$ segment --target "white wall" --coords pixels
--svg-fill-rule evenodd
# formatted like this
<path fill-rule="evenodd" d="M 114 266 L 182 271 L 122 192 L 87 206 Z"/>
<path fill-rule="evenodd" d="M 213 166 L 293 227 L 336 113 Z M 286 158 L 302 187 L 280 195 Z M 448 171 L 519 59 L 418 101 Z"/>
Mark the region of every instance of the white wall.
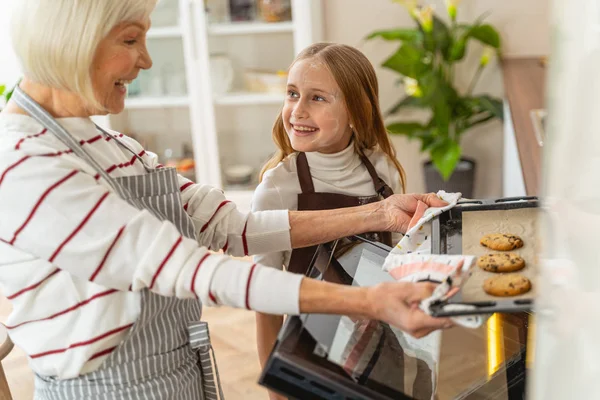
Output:
<path fill-rule="evenodd" d="M 378 66 L 397 48 L 398 43 L 387 43 L 381 40 L 367 42 L 363 40 L 366 35 L 375 30 L 404 26 L 409 28 L 413 23 L 404 8 L 387 0 L 325 0 L 324 6 L 325 40 L 349 44 L 361 49 L 376 67 L 380 85 L 380 97 L 383 111 L 387 109 L 403 95 L 402 88 L 395 85 L 399 75 Z M 548 0 L 464 0 L 459 7 L 459 20 L 472 21 L 483 12 L 490 11 L 489 21 L 501 32 L 505 56 L 518 56 L 545 55 L 549 51 L 548 28 Z M 500 122 L 492 122 L 465 134 L 463 144 L 464 154 L 473 158 L 478 162 L 478 168 L 475 197 L 499 197 L 502 192 L 502 127 Z M 408 174 L 408 192 L 419 192 L 424 190 L 423 177 L 420 163 L 425 157 L 419 154 L 419 145 L 402 137 L 392 137 L 398 152 L 398 157 Z M 496 63 L 487 68 L 474 92 L 486 92 L 499 97 L 503 96 L 502 72 L 500 66 Z M 466 87 L 478 61 L 480 46 L 472 45 L 469 59 L 461 66 L 458 76 L 460 85 Z M 435 5 L 438 12 L 445 14 L 443 0 L 428 1 Z M 413 117 L 407 113 L 407 118 Z"/>
<path fill-rule="evenodd" d="M 0 84 L 4 84 L 11 85 L 15 83 L 20 74 L 20 70 L 11 46 L 10 35 L 10 10 L 15 0 L 0 0 Z"/>

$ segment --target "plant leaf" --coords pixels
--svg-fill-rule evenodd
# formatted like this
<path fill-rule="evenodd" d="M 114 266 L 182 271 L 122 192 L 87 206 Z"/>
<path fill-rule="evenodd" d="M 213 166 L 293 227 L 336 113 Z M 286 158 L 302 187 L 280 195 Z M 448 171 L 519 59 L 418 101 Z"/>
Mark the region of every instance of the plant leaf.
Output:
<path fill-rule="evenodd" d="M 466 43 L 468 39 L 468 36 L 464 36 L 453 42 L 448 54 L 447 59 L 450 61 L 457 61 L 463 59 L 465 54 L 466 47 Z"/>
<path fill-rule="evenodd" d="M 397 122 L 388 125 L 386 127 L 389 133 L 394 134 L 406 135 L 412 138 L 418 136 L 419 132 L 425 131 L 427 127 L 417 122 Z"/>
<path fill-rule="evenodd" d="M 461 105 L 464 110 L 468 110 L 468 113 L 465 111 L 463 115 L 469 118 L 473 115 L 478 114 L 482 112 L 489 112 L 497 118 L 502 119 L 504 118 L 503 111 L 503 104 L 501 100 L 488 95 L 480 95 L 482 96 L 477 96 L 465 98 L 461 99 Z"/>
<path fill-rule="evenodd" d="M 366 37 L 366 40 L 368 40 L 379 37 L 385 40 L 392 41 L 396 40 L 414 42 L 422 40 L 422 34 L 419 30 L 415 29 L 407 28 L 396 28 L 398 29 L 382 30 L 373 32 Z"/>
<path fill-rule="evenodd" d="M 422 62 L 422 51 L 414 46 L 407 43 L 404 43 L 395 53 L 382 64 L 383 67 L 391 69 L 403 75 L 416 79 L 421 72 L 428 67 Z"/>
<path fill-rule="evenodd" d="M 451 37 L 449 29 L 445 22 L 440 19 L 434 15 L 432 22 L 432 31 L 430 35 L 422 31 L 422 27 L 420 27 L 420 31 L 423 33 L 424 39 L 424 46 L 428 51 L 433 52 L 439 50 L 442 54 L 446 55 L 450 46 L 451 42 Z"/>
<path fill-rule="evenodd" d="M 493 47 L 499 50 L 501 43 L 500 36 L 495 28 L 488 24 L 484 24 L 475 26 L 471 29 L 469 35 L 475 39 L 483 43 Z"/>
<path fill-rule="evenodd" d="M 430 151 L 431 158 L 434 165 L 441 175 L 444 180 L 447 181 L 454 171 L 461 155 L 461 149 L 459 145 L 456 141 L 446 138 L 446 139 L 435 145 Z"/>
<path fill-rule="evenodd" d="M 4 85 L 0 85 L 0 95 L 2 95 L 6 89 L 6 86 Z"/>
<path fill-rule="evenodd" d="M 7 92 L 5 96 L 6 102 L 8 102 L 10 100 L 13 93 L 15 89 L 14 87 L 13 89 L 12 89 L 8 92 Z"/>
<path fill-rule="evenodd" d="M 497 118 L 504 120 L 503 108 L 503 104 L 501 100 L 492 97 L 488 95 L 480 96 L 481 101 L 481 105 L 484 110 L 489 112 Z"/>
<path fill-rule="evenodd" d="M 415 107 L 417 108 L 426 106 L 421 102 L 419 98 L 417 98 L 410 96 L 406 96 L 395 104 L 387 111 L 386 110 L 385 116 L 389 116 L 394 114 L 403 108 L 411 107 Z"/>
<path fill-rule="evenodd" d="M 436 72 L 432 72 L 423 76 L 419 81 L 420 86 L 423 92 L 422 104 L 427 104 L 433 111 L 433 122 L 440 133 L 444 135 L 448 135 L 452 111 L 458 97 L 456 92 L 442 75 Z"/>

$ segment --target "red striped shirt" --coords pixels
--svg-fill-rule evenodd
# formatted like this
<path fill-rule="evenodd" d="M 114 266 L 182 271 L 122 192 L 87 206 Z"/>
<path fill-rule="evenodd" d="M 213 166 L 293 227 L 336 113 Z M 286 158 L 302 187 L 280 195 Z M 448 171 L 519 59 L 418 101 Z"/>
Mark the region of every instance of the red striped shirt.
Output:
<path fill-rule="evenodd" d="M 180 187 L 180 192 L 182 192 L 186 189 L 194 184 L 193 182 L 188 182 L 186 183 Z"/>
<path fill-rule="evenodd" d="M 58 255 L 62 250 L 67 243 L 79 232 L 108 196 L 110 192 L 106 192 L 88 213 L 77 227 L 73 231 L 60 245 L 48 260 L 52 263 Z"/>
<path fill-rule="evenodd" d="M 190 288 L 191 292 L 195 293 L 195 283 L 197 274 L 202 264 L 210 255 L 210 253 L 207 253 L 201 258 L 196 267 L 192 277 L 192 280 Z"/>
<path fill-rule="evenodd" d="M 242 234 L 242 240 L 244 252 L 244 255 L 247 256 L 249 255 L 248 248 L 248 246 L 246 236 L 247 226 L 248 222 L 246 220 Z"/>
<path fill-rule="evenodd" d="M 110 290 L 95 294 L 95 295 L 81 302 L 80 302 L 73 306 L 61 311 L 51 315 L 47 317 L 34 320 L 26 321 L 13 326 L 7 325 L 6 326 L 7 329 L 14 329 L 24 325 L 36 322 L 44 321 L 53 319 L 59 316 L 66 314 L 79 308 L 91 302 L 96 299 L 101 298 L 114 293 L 118 291 L 115 288 Z"/>
<path fill-rule="evenodd" d="M 74 348 L 88 345 L 96 342 L 114 334 L 118 333 L 131 327 L 134 323 L 117 328 L 116 328 L 103 334 L 88 340 L 72 344 L 65 348 L 57 349 L 35 354 L 30 355 L 30 358 L 34 359 L 54 354 L 62 353 L 70 349 Z"/>
<path fill-rule="evenodd" d="M 246 309 L 250 310 L 249 300 L 250 294 L 250 287 L 253 274 L 257 264 L 253 264 L 250 270 L 250 272 L 247 281 L 246 287 L 245 304 Z"/>
<path fill-rule="evenodd" d="M 141 151 L 136 157 L 136 155 L 132 156 L 131 160 L 127 162 L 119 164 L 114 164 L 106 169 L 106 173 L 110 173 L 117 169 L 125 168 L 126 167 L 133 166 L 138 158 L 138 157 L 142 157 L 145 153 L 145 151 Z"/>
<path fill-rule="evenodd" d="M 11 165 L 8 167 L 7 168 L 0 177 L 0 185 L 1 185 L 5 177 L 8 172 L 16 167 L 31 157 L 28 155 L 26 156 L 25 156 L 15 163 Z"/>
<path fill-rule="evenodd" d="M 113 347 L 108 348 L 94 354 L 87 360 L 90 361 L 96 358 L 98 358 L 105 355 L 110 353 L 114 350 L 115 350 L 117 346 L 113 346 Z"/>
<path fill-rule="evenodd" d="M 126 226 L 122 226 L 119 230 L 115 238 L 109 247 L 103 258 L 98 266 L 94 272 L 91 276 L 89 280 L 93 282 L 104 265 L 108 257 L 116 243 L 121 236 Z"/>
<path fill-rule="evenodd" d="M 38 287 L 44 282 L 51 277 L 61 271 L 57 267 L 55 270 L 38 282 L 25 288 L 24 288 L 17 292 L 11 295 L 7 296 L 7 299 L 11 300 L 19 296 L 24 293 L 34 289 Z"/>
<path fill-rule="evenodd" d="M 200 233 L 204 232 L 206 230 L 210 223 L 214 218 L 220 209 L 227 204 L 231 202 L 227 200 L 224 201 L 222 201 L 217 208 L 206 224 L 201 228 Z"/>
<path fill-rule="evenodd" d="M 12 245 L 14 244 L 18 236 L 22 230 L 26 227 L 33 217 L 39 207 L 45 199 L 49 194 L 51 192 L 56 188 L 78 173 L 79 171 L 75 170 L 70 173 L 66 176 L 51 186 L 45 191 L 37 202 L 23 224 L 18 228 L 13 237 L 10 243 Z"/>
<path fill-rule="evenodd" d="M 167 263 L 178 246 L 179 246 L 183 239 L 183 236 L 180 236 L 178 240 L 176 242 L 172 247 L 167 255 L 158 268 L 153 277 L 151 283 L 148 289 L 152 289 L 158 276 L 166 263 Z"/>
<path fill-rule="evenodd" d="M 25 140 L 38 137 L 46 133 L 47 131 L 48 130 L 44 128 L 41 132 L 33 135 L 26 136 L 25 138 L 21 138 L 18 142 L 15 147 L 15 150 L 19 150 L 21 145 Z"/>

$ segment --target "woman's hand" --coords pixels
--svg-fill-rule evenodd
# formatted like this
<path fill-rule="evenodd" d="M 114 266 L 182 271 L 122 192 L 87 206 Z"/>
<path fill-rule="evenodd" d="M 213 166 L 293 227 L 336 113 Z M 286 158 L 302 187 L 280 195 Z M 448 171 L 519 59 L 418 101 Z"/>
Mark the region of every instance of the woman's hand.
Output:
<path fill-rule="evenodd" d="M 383 321 L 402 330 L 417 338 L 423 337 L 435 330 L 448 328 L 453 326 L 452 320 L 445 318 L 434 318 L 424 313 L 419 307 L 419 302 L 431 296 L 437 285 L 427 282 L 419 283 L 397 282 L 395 283 L 382 283 L 372 287 L 368 288 L 367 301 L 370 307 L 371 318 Z"/>
<path fill-rule="evenodd" d="M 381 320 L 406 332 L 415 337 L 422 337 L 437 329 L 450 328 L 453 324 L 449 318 L 433 318 L 419 309 L 419 302 L 431 296 L 436 285 L 431 283 L 388 282 L 368 287 L 356 287 L 331 283 L 308 278 L 303 278 L 300 289 L 300 312 L 345 315 L 351 316 L 356 319 L 364 319 Z"/>
<path fill-rule="evenodd" d="M 385 218 L 381 231 L 397 232 L 404 233 L 408 231 L 409 224 L 417 208 L 419 201 L 423 202 L 427 207 L 442 207 L 447 205 L 448 203 L 438 198 L 436 194 L 431 193 L 425 194 L 401 194 L 393 195 L 381 202 L 376 204 L 381 204 Z"/>

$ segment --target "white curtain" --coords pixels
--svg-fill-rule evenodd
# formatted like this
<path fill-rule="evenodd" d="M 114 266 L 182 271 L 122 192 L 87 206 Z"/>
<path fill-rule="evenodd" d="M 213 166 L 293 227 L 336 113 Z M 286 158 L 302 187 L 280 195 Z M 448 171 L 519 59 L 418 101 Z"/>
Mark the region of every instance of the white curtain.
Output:
<path fill-rule="evenodd" d="M 544 148 L 543 174 L 544 214 L 542 225 L 542 279 L 539 283 L 540 295 L 537 311 L 536 347 L 529 399 L 600 399 L 600 128 L 600 2 L 596 0 L 554 0 L 552 18 L 550 66 L 547 93 L 549 128 L 547 143 Z"/>

